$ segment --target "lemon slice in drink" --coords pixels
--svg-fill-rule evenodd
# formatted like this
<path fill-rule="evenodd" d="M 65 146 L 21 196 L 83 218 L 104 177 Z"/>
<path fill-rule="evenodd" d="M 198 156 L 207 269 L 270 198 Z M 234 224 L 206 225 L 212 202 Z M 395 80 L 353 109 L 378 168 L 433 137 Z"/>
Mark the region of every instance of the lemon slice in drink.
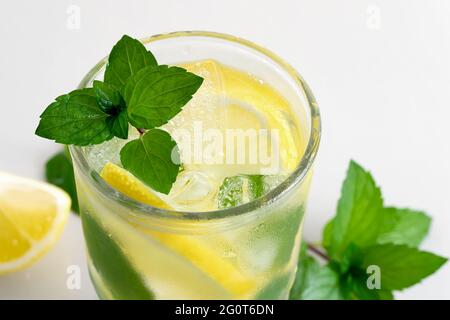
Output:
<path fill-rule="evenodd" d="M 203 113 L 195 110 L 203 110 L 207 107 L 211 108 L 210 104 L 214 105 L 213 110 L 203 111 L 206 115 L 211 113 L 219 124 L 215 124 L 208 118 L 207 122 L 212 122 L 215 126 L 225 129 L 263 129 L 276 130 L 279 135 L 279 147 L 282 169 L 292 171 L 297 166 L 305 147 L 299 128 L 299 124 L 295 122 L 297 118 L 293 113 L 291 105 L 282 95 L 269 85 L 251 75 L 220 63 L 214 60 L 204 60 L 181 65 L 186 69 L 205 78 L 204 83 L 190 103 L 183 109 L 191 109 L 189 113 L 184 110 L 176 117 L 184 119 L 175 122 L 175 126 L 182 122 L 188 124 L 200 120 L 206 122 L 198 115 Z"/>
<path fill-rule="evenodd" d="M 147 229 L 136 226 L 139 230 L 148 234 L 181 256 L 185 258 L 215 281 L 236 298 L 249 298 L 256 288 L 256 284 L 255 280 L 244 274 L 231 263 L 224 258 L 218 255 L 216 251 L 197 239 L 188 236 L 151 231 Z M 107 163 L 100 174 L 103 179 L 112 186 L 126 195 L 134 199 L 159 208 L 171 209 L 170 205 L 166 203 L 153 191 L 124 169 L 112 163 Z"/>
<path fill-rule="evenodd" d="M 27 267 L 44 255 L 57 241 L 62 231 L 70 211 L 71 200 L 65 192 L 48 184 L 0 172 L 0 274 L 16 271 Z"/>
<path fill-rule="evenodd" d="M 159 208 L 171 210 L 173 208 L 164 201 L 150 188 L 146 186 L 126 170 L 110 162 L 108 162 L 103 168 L 100 174 L 101 177 L 110 185 L 117 190 L 137 201 Z"/>

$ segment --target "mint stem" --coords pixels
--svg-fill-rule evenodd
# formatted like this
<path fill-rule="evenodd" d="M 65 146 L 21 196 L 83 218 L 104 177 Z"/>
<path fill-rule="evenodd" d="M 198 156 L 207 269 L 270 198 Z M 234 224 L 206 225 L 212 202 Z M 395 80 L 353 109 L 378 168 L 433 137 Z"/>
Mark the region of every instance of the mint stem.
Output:
<path fill-rule="evenodd" d="M 331 260 L 330 259 L 329 257 L 318 248 L 316 247 L 312 244 L 311 243 L 307 243 L 308 250 L 309 250 L 321 258 L 327 261 Z"/>
<path fill-rule="evenodd" d="M 141 136 L 146 132 L 145 129 L 140 128 L 136 128 L 139 133 Z"/>

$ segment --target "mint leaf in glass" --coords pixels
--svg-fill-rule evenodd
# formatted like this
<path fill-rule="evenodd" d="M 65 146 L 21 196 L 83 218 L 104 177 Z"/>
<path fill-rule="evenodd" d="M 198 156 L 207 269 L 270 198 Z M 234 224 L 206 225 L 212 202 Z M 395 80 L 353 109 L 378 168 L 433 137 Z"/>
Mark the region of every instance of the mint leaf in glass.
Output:
<path fill-rule="evenodd" d="M 101 110 L 97 102 L 97 98 L 93 88 L 85 88 L 87 89 L 75 90 L 68 94 L 58 97 L 55 102 L 49 105 L 41 115 L 39 124 L 36 133 L 39 136 L 50 139 L 62 144 L 72 144 L 82 146 L 101 143 L 112 138 L 113 135 L 107 122 L 108 114 Z"/>
<path fill-rule="evenodd" d="M 159 129 L 150 129 L 138 139 L 133 140 L 129 142 L 121 149 L 120 154 L 121 160 L 123 167 L 153 189 L 164 194 L 168 194 L 177 176 L 179 169 L 179 155 L 176 143 L 172 139 L 168 133 Z"/>
<path fill-rule="evenodd" d="M 242 176 L 236 176 L 230 177 L 225 178 L 221 186 L 220 186 L 217 198 L 218 200 L 218 208 L 227 208 L 234 207 L 238 205 L 243 203 L 243 192 L 244 194 L 243 188 L 244 180 Z"/>
<path fill-rule="evenodd" d="M 192 97 L 202 84 L 204 79 L 179 67 L 169 67 L 164 65 L 153 67 L 147 67 L 141 70 L 129 78 L 123 91 L 123 97 L 126 103 L 128 112 L 128 117 L 132 125 L 138 128 L 150 129 L 158 127 L 166 123 L 173 117 L 180 112 L 182 108 Z"/>
<path fill-rule="evenodd" d="M 109 55 L 108 62 L 105 72 L 104 78 L 104 82 L 115 86 L 120 89 L 123 87 L 130 76 L 135 74 L 140 70 L 148 66 L 156 66 L 157 64 L 156 60 L 152 53 L 148 51 L 141 42 L 126 35 L 124 35 L 115 45 Z"/>
<path fill-rule="evenodd" d="M 103 226 L 101 221 L 98 221 L 88 213 L 83 212 L 81 220 L 85 233 L 87 248 L 92 259 L 92 264 L 98 270 L 102 270 L 102 275 L 104 278 L 104 284 L 108 289 L 114 299 L 131 300 L 150 300 L 155 299 L 155 294 L 151 291 L 146 282 L 139 273 L 126 253 L 115 241 L 111 241 L 109 233 Z"/>
<path fill-rule="evenodd" d="M 256 199 L 266 194 L 284 180 L 286 178 L 281 175 L 239 175 L 225 178 L 222 184 L 219 188 L 217 199 L 219 208 L 227 208 L 236 206 Z"/>

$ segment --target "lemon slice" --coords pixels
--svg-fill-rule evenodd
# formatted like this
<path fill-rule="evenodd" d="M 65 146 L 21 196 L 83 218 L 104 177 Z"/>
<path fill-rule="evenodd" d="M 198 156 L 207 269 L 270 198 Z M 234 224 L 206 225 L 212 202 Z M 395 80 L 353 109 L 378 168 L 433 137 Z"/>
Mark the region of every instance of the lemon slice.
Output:
<path fill-rule="evenodd" d="M 239 298 L 249 298 L 256 288 L 256 281 L 251 277 L 245 275 L 239 270 L 229 261 L 218 255 L 216 251 L 201 241 L 192 236 L 164 233 L 155 231 L 151 231 L 136 224 L 135 228 L 151 236 L 167 247 L 186 259 L 218 283 L 234 297 Z M 156 207 L 170 209 L 170 206 L 157 196 L 156 193 L 146 186 L 131 174 L 113 163 L 107 163 L 100 174 L 103 179 L 112 186 L 126 195 L 134 199 Z M 167 224 L 171 224 L 168 220 Z"/>
<path fill-rule="evenodd" d="M 214 111 L 223 122 L 224 128 L 243 129 L 276 129 L 279 134 L 279 149 L 283 167 L 288 171 L 294 170 L 298 163 L 306 146 L 302 138 L 302 133 L 298 130 L 299 124 L 295 122 L 296 117 L 293 113 L 290 103 L 278 92 L 268 84 L 248 74 L 222 64 L 213 60 L 205 60 L 181 65 L 188 70 L 204 77 L 213 76 L 210 86 L 215 89 L 211 94 L 220 94 L 225 107 L 220 114 L 218 109 Z M 193 114 L 194 119 L 198 121 L 198 116 Z M 187 115 L 180 113 L 180 117 Z"/>
<path fill-rule="evenodd" d="M 110 162 L 108 162 L 103 168 L 100 175 L 108 184 L 117 190 L 133 199 L 152 206 L 159 208 L 171 210 L 172 208 L 158 196 L 156 192 L 146 186 L 139 180 L 126 170 Z"/>
<path fill-rule="evenodd" d="M 22 269 L 32 264 L 45 254 L 57 241 L 63 229 L 70 211 L 71 200 L 65 192 L 48 184 L 0 172 L 0 274 L 12 272 Z"/>

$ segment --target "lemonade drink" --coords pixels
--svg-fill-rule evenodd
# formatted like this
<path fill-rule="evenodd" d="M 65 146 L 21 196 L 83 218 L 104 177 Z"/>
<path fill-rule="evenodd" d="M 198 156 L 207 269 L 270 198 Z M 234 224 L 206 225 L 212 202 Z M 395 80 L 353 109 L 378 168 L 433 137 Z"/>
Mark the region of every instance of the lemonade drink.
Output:
<path fill-rule="evenodd" d="M 211 59 L 200 59 L 193 62 L 171 61 L 204 78 L 204 84 L 181 112 L 161 128 L 171 134 L 179 146 L 182 169 L 169 194 L 165 195 L 153 191 L 120 166 L 119 151 L 129 140 L 113 139 L 98 145 L 72 148 L 83 227 L 87 244 L 90 274 L 99 296 L 106 299 L 286 299 L 294 279 L 301 237 L 301 229 L 310 177 L 309 169 L 317 147 L 318 115 L 309 115 L 301 110 L 315 107 L 306 87 L 300 88 L 302 97 L 294 99 L 292 93 L 284 95 L 271 84 L 271 78 L 262 78 L 250 71 L 213 59 L 222 57 L 213 50 Z M 149 45 L 165 39 L 173 40 L 190 38 L 194 35 L 179 34 L 160 39 L 150 38 Z M 215 39 L 232 44 L 225 36 L 197 34 L 207 42 Z M 89 75 L 85 86 L 101 71 L 97 70 Z M 130 141 L 140 134 L 133 128 L 129 135 Z M 200 47 L 194 40 L 187 51 Z"/>

